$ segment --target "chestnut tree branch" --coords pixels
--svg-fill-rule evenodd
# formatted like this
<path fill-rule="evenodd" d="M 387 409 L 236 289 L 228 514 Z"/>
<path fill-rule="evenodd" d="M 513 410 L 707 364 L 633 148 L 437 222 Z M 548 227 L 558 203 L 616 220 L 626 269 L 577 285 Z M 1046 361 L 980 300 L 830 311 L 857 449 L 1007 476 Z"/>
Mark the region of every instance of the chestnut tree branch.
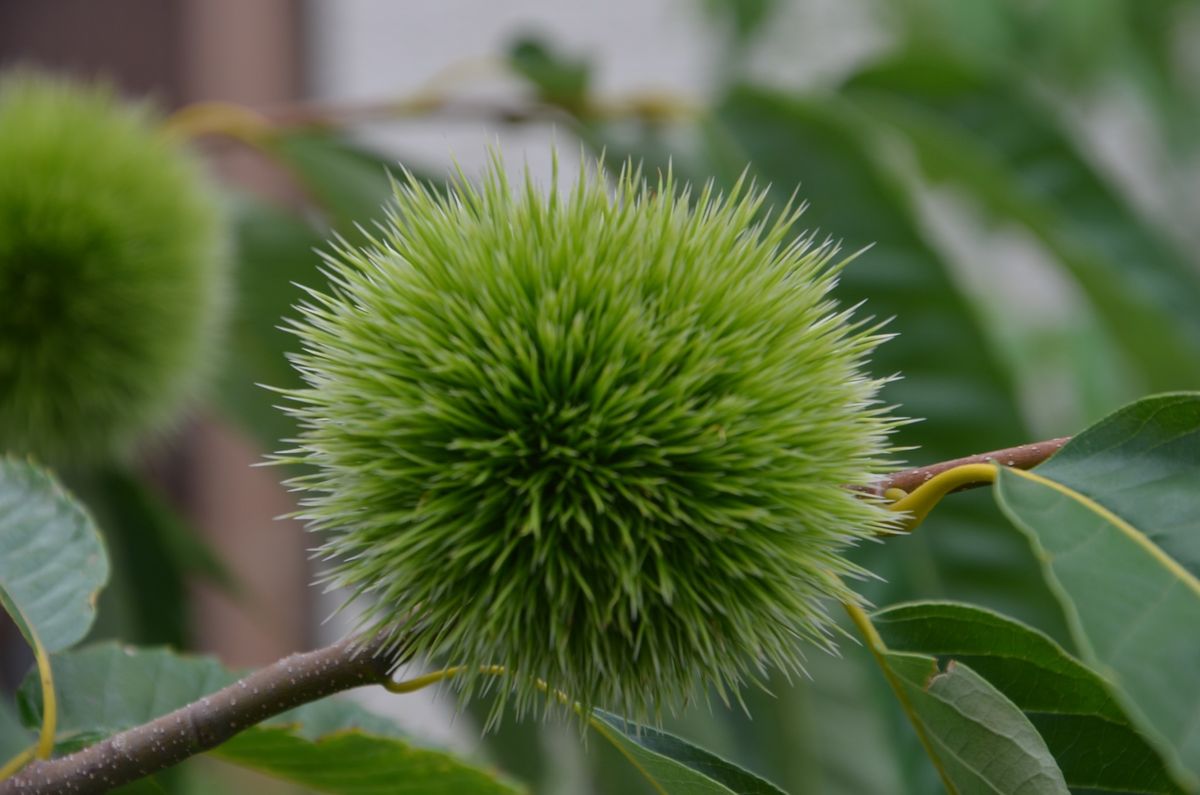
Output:
<path fill-rule="evenodd" d="M 292 655 L 252 673 L 236 683 L 148 723 L 126 730 L 77 752 L 51 761 L 36 761 L 0 783 L 0 794 L 102 793 L 150 775 L 217 746 L 242 731 L 290 709 L 346 689 L 387 682 L 394 667 L 394 656 L 378 641 L 368 643 L 351 638 L 312 652 Z"/>
<path fill-rule="evenodd" d="M 1046 460 L 1068 442 L 1071 437 L 1061 437 L 1053 439 L 997 450 L 942 462 L 926 466 L 904 470 L 886 476 L 864 491 L 881 496 L 890 489 L 899 489 L 910 492 L 942 472 L 968 464 L 993 463 L 1019 469 L 1030 469 Z M 985 485 L 988 481 L 979 481 L 961 486 L 958 491 Z"/>
<path fill-rule="evenodd" d="M 0 782 L 0 795 L 51 795 L 55 793 L 101 793 L 150 775 L 217 746 L 242 731 L 290 709 L 351 688 L 388 683 L 396 664 L 396 654 L 379 640 L 347 639 L 322 649 L 288 657 L 252 673 L 232 685 L 152 721 L 117 734 L 77 752 L 57 759 L 33 762 L 12 777 Z M 1068 437 L 1063 437 L 901 471 L 881 479 L 868 492 L 881 495 L 894 488 L 910 491 L 941 472 L 964 464 L 993 462 L 1026 470 L 1042 462 L 1064 445 Z"/>

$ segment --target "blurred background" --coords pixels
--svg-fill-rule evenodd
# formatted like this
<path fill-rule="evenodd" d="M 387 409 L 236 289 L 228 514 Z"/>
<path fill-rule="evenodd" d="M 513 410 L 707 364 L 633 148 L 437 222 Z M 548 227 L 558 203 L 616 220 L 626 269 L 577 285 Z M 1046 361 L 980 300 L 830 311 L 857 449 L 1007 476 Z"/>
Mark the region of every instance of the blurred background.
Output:
<path fill-rule="evenodd" d="M 294 283 L 321 285 L 316 250 L 334 231 L 353 239 L 388 195 L 387 170 L 402 164 L 424 179 L 441 180 L 456 160 L 470 176 L 497 145 L 506 160 L 548 180 L 553 145 L 571 175 L 580 157 L 639 158 L 651 172 L 670 165 L 687 179 L 729 185 L 746 171 L 783 203 L 795 193 L 810 204 L 803 221 L 861 254 L 845 272 L 839 296 L 890 322 L 898 337 L 879 352 L 877 374 L 903 373 L 886 396 L 920 421 L 902 432 L 913 465 L 1070 433 L 1130 399 L 1154 391 L 1200 387 L 1200 2 L 1166 0 L 649 0 L 398 3 L 385 0 L 0 0 L 0 66 L 24 64 L 113 81 L 131 98 L 151 98 L 167 115 L 190 105 L 192 139 L 221 186 L 233 225 L 237 296 L 222 376 L 175 436 L 149 449 L 131 472 L 107 473 L 89 499 L 109 539 L 115 570 L 94 636 L 204 650 L 238 666 L 258 665 L 341 636 L 351 618 L 327 620 L 339 600 L 310 587 L 309 539 L 294 521 L 274 518 L 294 508 L 275 468 L 253 468 L 291 432 L 262 384 L 293 384 L 284 355 L 292 342 L 275 327 L 300 295 Z M 749 714 L 719 704 L 666 719 L 668 727 L 763 774 L 791 793 L 933 793 L 938 781 L 868 658 L 848 641 L 839 660 L 810 654 L 811 682 L 777 682 L 748 698 Z M 1062 638 L 1064 624 L 1035 573 L 1026 544 L 999 519 L 986 493 L 952 499 L 915 535 L 859 551 L 864 564 L 882 578 L 862 586 L 880 606 L 902 599 L 959 598 L 994 607 Z M 481 739 L 474 707 L 460 713 L 446 693 L 364 697 L 420 735 L 490 761 L 541 793 L 638 793 L 646 786 L 571 727 L 507 723 Z M 221 792 L 263 787 L 208 767 L 174 782 L 181 792 Z M 19 637 L 9 634 L 5 664 L 9 688 L 28 667 Z"/>

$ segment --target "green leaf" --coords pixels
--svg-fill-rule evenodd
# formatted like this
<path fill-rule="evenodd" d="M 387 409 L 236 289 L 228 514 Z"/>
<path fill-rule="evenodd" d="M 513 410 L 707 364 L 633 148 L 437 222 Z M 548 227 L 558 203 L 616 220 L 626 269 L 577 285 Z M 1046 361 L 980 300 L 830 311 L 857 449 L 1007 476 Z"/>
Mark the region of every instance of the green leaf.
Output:
<path fill-rule="evenodd" d="M 22 752 L 32 744 L 35 739 L 27 729 L 20 719 L 16 709 L 10 699 L 0 700 L 0 764 Z"/>
<path fill-rule="evenodd" d="M 307 704 L 268 720 L 209 752 L 211 756 L 325 792 L 348 795 L 390 791 L 404 781 L 407 793 L 509 793 L 519 791 L 492 773 L 472 767 L 443 752 L 414 746 L 393 723 L 344 699 L 331 698 Z M 148 722 L 236 681 L 237 675 L 212 658 L 177 654 L 165 649 L 139 649 L 106 642 L 55 656 L 53 661 L 60 693 L 58 751 L 64 752 L 88 745 L 120 731 Z M 30 726 L 40 723 L 40 689 L 36 675 L 30 675 L 20 689 L 23 721 Z"/>
<path fill-rule="evenodd" d="M 675 795 L 711 795 L 735 793 L 739 795 L 784 795 L 778 787 L 713 754 L 668 733 L 635 723 L 601 710 L 594 710 L 591 726 L 618 749 L 622 754 L 651 784 L 657 792 Z"/>
<path fill-rule="evenodd" d="M 1178 393 L 1148 398 L 1123 408 L 1075 438 L 1049 462 L 1029 473 L 1001 468 L 995 491 L 1002 509 L 1030 539 L 1045 576 L 1064 607 L 1079 656 L 1111 683 L 1114 695 L 1188 787 L 1200 786 L 1200 631 L 1200 533 L 1200 393 Z"/>
<path fill-rule="evenodd" d="M 154 777 L 147 777 L 134 782 L 111 791 L 111 795 L 166 795 L 169 791 Z"/>
<path fill-rule="evenodd" d="M 1050 638 L 1020 623 L 984 609 L 958 603 L 928 602 L 899 605 L 875 613 L 871 619 L 889 649 L 951 659 L 969 666 L 1022 710 L 1042 737 L 1070 787 L 1133 793 L 1181 793 L 1159 756 L 1136 731 L 1099 676 L 1071 656 Z"/>
<path fill-rule="evenodd" d="M 1200 490 L 1195 489 L 1200 475 L 1200 392 L 1168 394 L 1146 398 L 1121 409 L 1076 436 L 1052 458 L 1037 468 L 1035 472 L 1091 499 L 1138 526 L 1139 530 L 1194 576 L 1200 576 Z"/>
<path fill-rule="evenodd" d="M 88 514 L 67 494 L 49 473 L 32 465 L 9 458 L 0 458 L 0 583 L 5 607 L 23 630 L 31 630 L 48 653 L 67 649 L 85 636 L 94 621 L 96 600 L 109 575 L 108 560 L 101 537 Z"/>
<path fill-rule="evenodd" d="M 72 474 L 67 483 L 80 500 L 87 505 L 104 531 L 113 575 L 100 600 L 98 621 L 90 638 L 119 637 L 132 642 L 184 646 L 188 633 L 187 585 L 193 576 L 230 589 L 232 578 L 213 552 L 202 539 L 149 483 L 133 471 L 117 467 Z"/>
<path fill-rule="evenodd" d="M 227 414 L 245 431 L 258 440 L 267 451 L 279 450 L 281 441 L 295 436 L 295 422 L 276 407 L 277 394 L 263 387 L 284 388 L 299 386 L 298 377 L 285 355 L 297 348 L 293 335 L 281 329 L 282 319 L 294 316 L 294 307 L 303 295 L 300 285 L 317 288 L 325 283 L 318 251 L 329 248 L 326 238 L 333 232 L 356 244 L 365 241 L 360 227 L 372 231 L 374 222 L 384 217 L 384 206 L 393 196 L 389 173 L 398 173 L 401 165 L 394 159 L 368 150 L 335 133 L 303 129 L 285 130 L 261 143 L 266 152 L 280 161 L 298 180 L 329 224 L 319 228 L 308 218 L 241 194 L 230 198 L 236 245 L 235 308 L 220 394 L 221 403 Z"/>
<path fill-rule="evenodd" d="M 842 644 L 838 656 L 812 653 L 804 665 L 809 677 L 786 679 L 777 673 L 768 681 L 766 691 L 753 688 L 743 695 L 747 706 L 732 705 L 717 716 L 724 718 L 732 739 L 731 753 L 762 773 L 792 795 L 860 795 L 864 793 L 898 793 L 904 791 L 901 775 L 901 752 L 890 713 L 896 698 L 876 676 L 874 660 L 865 648 L 850 642 Z M 691 729 L 676 732 L 694 738 Z M 711 711 L 699 706 L 696 711 L 706 715 Z M 900 723 L 901 732 L 911 733 Z"/>
<path fill-rule="evenodd" d="M 283 319 L 292 315 L 303 293 L 299 285 L 315 286 L 325 282 L 319 271 L 321 260 L 317 252 L 324 244 L 322 235 L 303 219 L 249 197 L 236 197 L 232 204 L 236 245 L 236 303 L 220 393 L 221 406 L 242 430 L 252 435 L 267 451 L 279 450 L 281 441 L 295 436 L 295 422 L 276 407 L 278 396 L 262 385 L 284 389 L 301 385 L 298 376 L 287 360 L 286 353 L 297 349 L 294 336 L 281 329 Z"/>
<path fill-rule="evenodd" d="M 552 50 L 543 42 L 534 38 L 522 38 L 513 43 L 509 49 L 508 62 L 511 68 L 530 82 L 538 92 L 540 98 L 550 104 L 558 105 L 571 110 L 580 110 L 585 106 L 591 77 L 591 68 L 586 61 L 569 58 Z"/>
<path fill-rule="evenodd" d="M 465 765 L 444 753 L 421 748 L 393 739 L 371 735 L 355 730 L 332 733 L 315 740 L 306 740 L 284 727 L 261 727 L 239 734 L 211 753 L 214 757 L 322 792 L 340 795 L 373 795 L 396 792 L 429 795 L 468 793 L 515 793 L 520 791 L 494 773 Z"/>
<path fill-rule="evenodd" d="M 263 144 L 266 151 L 278 158 L 296 177 L 318 207 L 326 213 L 332 229 L 357 245 L 365 240 L 358 226 L 370 230 L 373 222 L 384 219 L 383 205 L 393 196 L 389 174 L 400 172 L 400 165 L 396 159 L 376 153 L 355 144 L 339 134 L 300 128 L 282 131 Z"/>
<path fill-rule="evenodd" d="M 874 121 L 886 123 L 909 139 L 928 178 L 966 187 L 998 224 L 1019 223 L 1039 239 L 1080 286 L 1112 336 L 1154 389 L 1192 388 L 1200 382 L 1200 274 L 1169 245 L 1164 234 L 1148 225 L 1089 163 L 1071 139 L 1054 123 L 1052 111 L 1023 92 L 1017 82 L 976 70 L 944 57 L 921 54 L 899 58 L 863 71 L 847 84 L 845 91 Z"/>
<path fill-rule="evenodd" d="M 706 10 L 714 18 L 714 22 L 723 23 L 730 31 L 733 46 L 746 46 L 763 28 L 765 23 L 769 22 L 779 9 L 780 4 L 779 0 L 708 0 L 703 4 Z"/>
<path fill-rule="evenodd" d="M 966 665 L 951 661 L 941 669 L 932 657 L 896 652 L 883 652 L 881 661 L 902 693 L 913 720 L 920 726 L 929 743 L 928 749 L 953 791 L 964 795 L 1006 793 L 1056 793 L 1062 795 L 1068 792 L 1063 776 L 1035 728 L 1014 704 Z"/>

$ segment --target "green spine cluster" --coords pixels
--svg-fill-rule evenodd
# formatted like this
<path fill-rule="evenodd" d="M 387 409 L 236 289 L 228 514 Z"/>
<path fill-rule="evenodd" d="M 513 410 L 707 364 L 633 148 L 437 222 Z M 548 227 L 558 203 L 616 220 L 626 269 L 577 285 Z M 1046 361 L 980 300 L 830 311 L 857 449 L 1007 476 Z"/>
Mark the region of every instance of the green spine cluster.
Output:
<path fill-rule="evenodd" d="M 456 680 L 468 696 L 492 682 L 478 667 L 499 664 L 509 671 L 501 694 L 523 712 L 538 700 L 538 680 L 587 706 L 600 705 L 632 715 L 661 714 L 712 687 L 724 698 L 769 666 L 801 671 L 804 641 L 833 645 L 826 601 L 857 599 L 839 578 L 863 573 L 843 557 L 846 547 L 890 527 L 890 513 L 850 491 L 890 463 L 889 435 L 898 422 L 876 398 L 882 381 L 865 374 L 866 358 L 884 338 L 868 320 L 856 320 L 830 297 L 839 269 L 835 246 L 793 236 L 794 210 L 764 220 L 764 194 L 742 184 L 725 197 L 709 186 L 695 194 L 667 176 L 650 185 L 628 167 L 609 186 L 604 171 L 581 173 L 575 188 L 541 190 L 528 179 L 512 185 L 495 159 L 477 187 L 460 176 L 445 193 L 405 179 L 375 240 L 359 248 L 340 242 L 327 257 L 328 291 L 312 291 L 292 326 L 302 345 L 293 362 L 308 385 L 287 394 L 302 435 L 280 459 L 310 468 L 291 482 L 305 493 L 300 514 L 323 538 L 329 585 L 345 588 L 364 605 L 364 629 L 387 633 L 396 648 L 467 668 Z"/>
<path fill-rule="evenodd" d="M 226 273 L 219 215 L 197 165 L 155 125 L 147 109 L 122 103 L 110 89 L 21 71 L 0 77 L 0 450 L 33 454 L 55 462 L 99 461 L 124 454 L 142 438 L 169 423 L 208 372 L 224 302 Z"/>

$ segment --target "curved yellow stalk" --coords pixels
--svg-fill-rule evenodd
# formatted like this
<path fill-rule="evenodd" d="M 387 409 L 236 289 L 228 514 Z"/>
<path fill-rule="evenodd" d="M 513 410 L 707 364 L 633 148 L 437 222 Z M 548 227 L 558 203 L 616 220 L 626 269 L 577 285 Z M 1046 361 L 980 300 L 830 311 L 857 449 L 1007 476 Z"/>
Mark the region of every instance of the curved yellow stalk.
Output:
<path fill-rule="evenodd" d="M 192 138 L 210 134 L 221 134 L 253 144 L 271 130 L 271 123 L 262 115 L 244 106 L 222 102 L 200 102 L 183 107 L 167 118 L 162 129 L 169 135 L 181 138 Z"/>
<path fill-rule="evenodd" d="M 997 464 L 972 463 L 958 466 L 935 475 L 910 493 L 905 493 L 898 489 L 889 490 L 886 496 L 899 498 L 887 506 L 891 511 L 908 513 L 902 525 L 903 531 L 911 531 L 921 523 L 933 507 L 947 494 L 966 485 L 995 482 L 997 474 Z"/>
<path fill-rule="evenodd" d="M 49 656 L 33 628 L 24 620 L 33 649 L 42 691 L 43 716 L 39 739 L 35 749 L 35 758 L 40 759 L 48 759 L 51 755 L 54 747 L 57 724 L 57 700 Z"/>
<path fill-rule="evenodd" d="M 468 666 L 455 666 L 406 680 L 388 682 L 383 685 L 389 692 L 401 694 L 411 693 L 453 677 L 465 671 Z M 614 738 L 608 728 L 592 714 L 588 714 L 586 718 L 590 726 L 609 742 L 647 781 L 659 795 L 667 795 L 661 784 Z M 554 695 L 562 704 L 571 706 L 577 714 L 583 715 L 582 709 L 578 703 L 571 700 L 567 694 L 560 690 L 551 690 L 547 682 L 539 678 L 534 681 L 539 690 L 549 695 Z M 507 669 L 501 665 L 480 666 L 481 673 L 499 676 L 507 673 Z"/>
<path fill-rule="evenodd" d="M 26 748 L 14 756 L 3 765 L 0 769 L 0 781 L 9 778 L 25 766 L 28 762 L 34 758 L 37 747 L 35 744 Z"/>

